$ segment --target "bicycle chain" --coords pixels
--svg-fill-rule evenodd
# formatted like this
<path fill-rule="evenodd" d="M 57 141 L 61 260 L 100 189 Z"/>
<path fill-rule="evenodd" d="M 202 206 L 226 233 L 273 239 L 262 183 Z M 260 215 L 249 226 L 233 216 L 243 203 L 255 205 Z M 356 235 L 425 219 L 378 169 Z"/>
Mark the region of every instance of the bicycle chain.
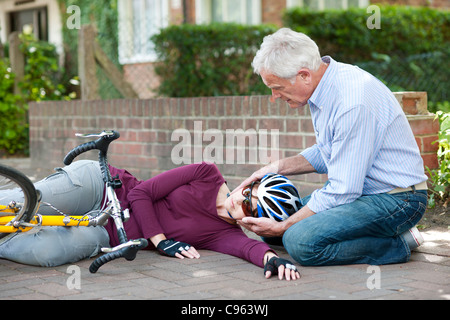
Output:
<path fill-rule="evenodd" d="M 62 215 L 66 218 L 68 218 L 71 220 L 76 221 L 79 223 L 87 221 L 91 221 L 95 219 L 95 217 L 91 217 L 88 215 L 87 214 L 82 217 L 88 217 L 79 219 L 66 214 L 55 207 L 51 204 L 46 202 L 42 202 L 43 205 L 47 205 L 48 206 L 52 209 L 58 213 Z"/>

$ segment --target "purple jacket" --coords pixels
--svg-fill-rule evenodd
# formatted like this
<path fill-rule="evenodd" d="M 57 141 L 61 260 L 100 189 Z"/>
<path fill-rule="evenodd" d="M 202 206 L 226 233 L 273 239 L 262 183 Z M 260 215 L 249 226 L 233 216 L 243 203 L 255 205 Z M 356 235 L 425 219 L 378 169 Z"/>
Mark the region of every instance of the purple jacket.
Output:
<path fill-rule="evenodd" d="M 218 191 L 225 181 L 216 165 L 202 162 L 173 169 L 160 174 L 146 181 L 139 181 L 125 170 L 118 169 L 110 166 L 112 176 L 119 175 L 123 185 L 116 192 L 123 208 L 129 208 L 131 217 L 129 221 L 124 224 L 128 239 L 144 238 L 148 239 L 162 232 L 166 237 L 187 243 L 198 249 L 210 250 L 239 257 L 262 267 L 264 254 L 272 249 L 264 242 L 248 238 L 239 226 L 230 224 L 219 217 L 216 208 L 216 202 Z M 106 227 L 110 237 L 110 245 L 114 246 L 119 244 L 114 223 L 110 221 Z M 151 243 L 149 247 L 154 248 Z"/>

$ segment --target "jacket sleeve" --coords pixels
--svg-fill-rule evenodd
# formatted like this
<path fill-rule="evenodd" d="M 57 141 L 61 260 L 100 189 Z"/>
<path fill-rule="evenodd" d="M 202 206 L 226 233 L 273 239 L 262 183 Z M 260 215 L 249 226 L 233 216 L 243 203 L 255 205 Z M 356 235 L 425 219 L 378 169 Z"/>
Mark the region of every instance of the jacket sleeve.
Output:
<path fill-rule="evenodd" d="M 141 183 L 128 193 L 128 199 L 134 217 L 144 237 L 148 239 L 158 234 L 165 234 L 158 220 L 158 213 L 155 209 L 155 203 L 159 201 L 163 201 L 170 193 L 179 187 L 195 180 L 207 179 L 212 171 L 218 169 L 213 165 L 202 162 L 202 163 L 189 165 L 169 170 Z"/>

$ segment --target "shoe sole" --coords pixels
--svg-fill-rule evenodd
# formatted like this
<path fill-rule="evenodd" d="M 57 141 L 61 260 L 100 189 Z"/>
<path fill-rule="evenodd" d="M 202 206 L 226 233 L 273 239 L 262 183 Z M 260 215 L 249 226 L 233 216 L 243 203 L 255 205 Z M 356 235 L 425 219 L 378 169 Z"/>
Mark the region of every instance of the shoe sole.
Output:
<path fill-rule="evenodd" d="M 413 229 L 412 227 L 409 231 L 417 245 L 418 246 L 420 246 L 424 241 L 424 240 L 418 229 L 415 226 Z"/>

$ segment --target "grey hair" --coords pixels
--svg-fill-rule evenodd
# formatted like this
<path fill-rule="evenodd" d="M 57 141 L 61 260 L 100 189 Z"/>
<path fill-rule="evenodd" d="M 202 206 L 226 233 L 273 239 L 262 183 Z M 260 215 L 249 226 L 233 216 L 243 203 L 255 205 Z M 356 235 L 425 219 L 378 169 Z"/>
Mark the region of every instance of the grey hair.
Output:
<path fill-rule="evenodd" d="M 263 71 L 274 75 L 280 78 L 289 79 L 294 79 L 300 69 L 306 68 L 312 71 L 317 71 L 322 61 L 318 47 L 314 41 L 306 35 L 302 33 L 296 32 L 288 28 L 282 28 L 273 34 L 265 37 L 262 44 L 253 61 L 252 66 L 255 73 L 259 75 Z"/>

